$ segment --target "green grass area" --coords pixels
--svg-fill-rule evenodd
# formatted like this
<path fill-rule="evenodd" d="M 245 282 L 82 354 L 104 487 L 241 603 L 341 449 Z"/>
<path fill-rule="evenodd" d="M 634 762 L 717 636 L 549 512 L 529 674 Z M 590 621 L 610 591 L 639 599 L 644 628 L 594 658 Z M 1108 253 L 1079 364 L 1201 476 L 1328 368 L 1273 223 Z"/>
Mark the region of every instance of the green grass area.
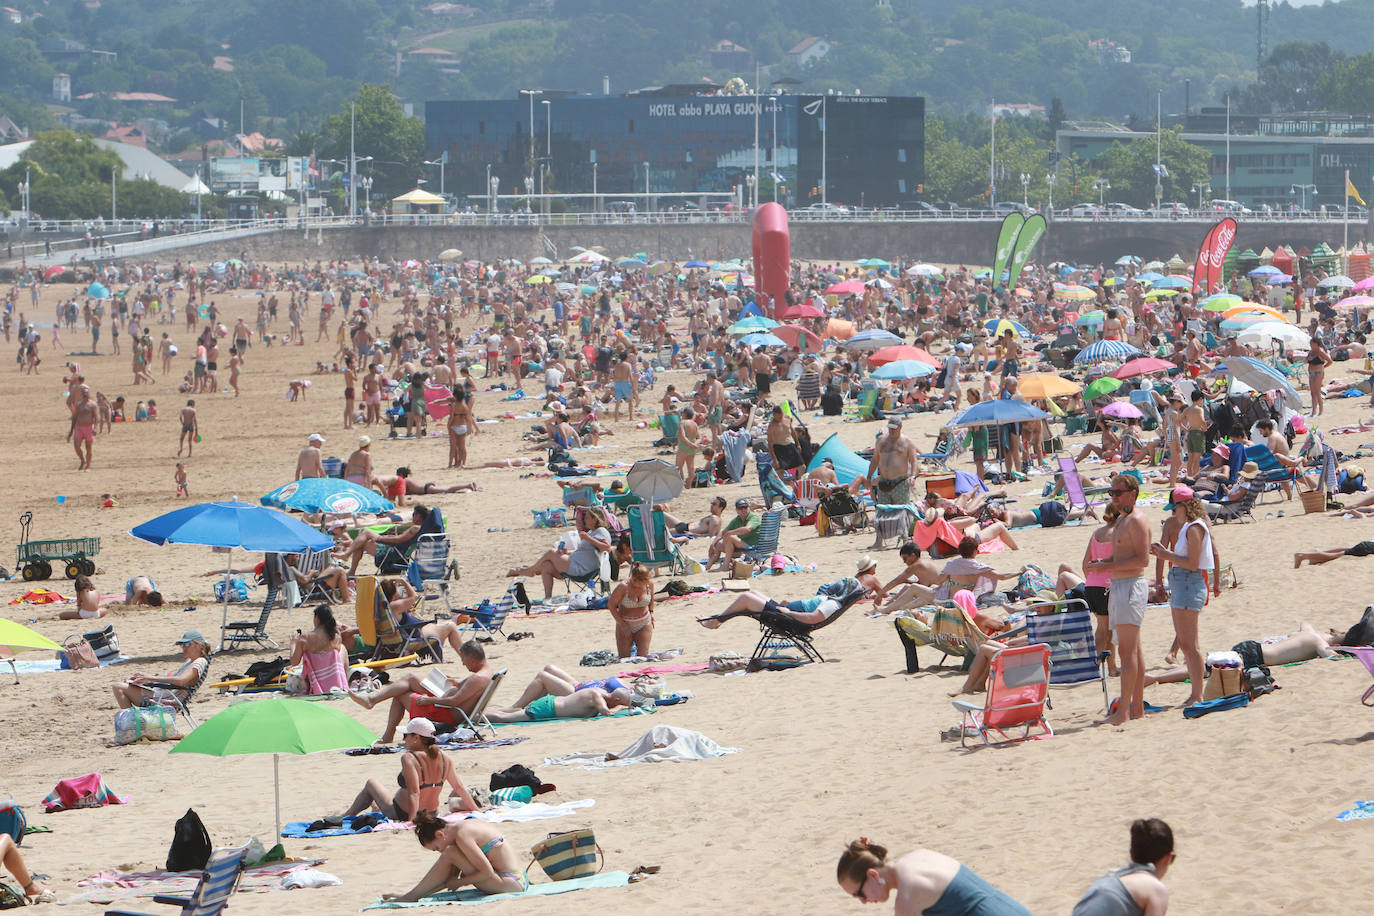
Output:
<path fill-rule="evenodd" d="M 407 50 L 419 47 L 430 47 L 446 49 L 460 55 L 471 43 L 485 38 L 499 30 L 512 27 L 526 27 L 540 24 L 541 20 L 532 18 L 506 20 L 454 28 L 441 33 L 431 33 L 409 43 Z"/>

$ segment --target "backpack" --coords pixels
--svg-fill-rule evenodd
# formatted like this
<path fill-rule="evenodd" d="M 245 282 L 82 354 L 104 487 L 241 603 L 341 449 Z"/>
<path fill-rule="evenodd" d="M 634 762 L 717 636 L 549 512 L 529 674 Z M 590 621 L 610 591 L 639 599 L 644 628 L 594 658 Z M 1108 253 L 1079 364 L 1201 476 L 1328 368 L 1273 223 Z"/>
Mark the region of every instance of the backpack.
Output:
<path fill-rule="evenodd" d="M 8 834 L 14 841 L 16 845 L 22 845 L 23 839 L 27 825 L 26 817 L 23 809 L 11 800 L 4 802 L 0 802 L 0 834 Z"/>
<path fill-rule="evenodd" d="M 204 824 L 194 810 L 188 808 L 187 812 L 175 823 L 173 839 L 166 862 L 166 869 L 171 872 L 184 872 L 204 869 L 209 860 L 212 850 L 210 838 Z"/>
<path fill-rule="evenodd" d="M 516 763 L 503 771 L 492 773 L 489 783 L 489 790 L 493 792 L 506 788 L 518 786 L 527 786 L 533 789 L 537 789 L 543 784 L 530 768 Z"/>
<path fill-rule="evenodd" d="M 1280 689 L 1274 680 L 1267 666 L 1260 665 L 1244 669 L 1242 680 L 1242 687 L 1251 700 Z"/>
<path fill-rule="evenodd" d="M 1364 646 L 1374 644 L 1374 604 L 1366 607 L 1361 619 L 1347 631 L 1340 641 L 1340 646 Z"/>
<path fill-rule="evenodd" d="M 1045 501 L 1039 506 L 1040 523 L 1042 527 L 1048 528 L 1057 527 L 1063 524 L 1066 519 L 1068 509 L 1063 503 L 1056 501 Z"/>

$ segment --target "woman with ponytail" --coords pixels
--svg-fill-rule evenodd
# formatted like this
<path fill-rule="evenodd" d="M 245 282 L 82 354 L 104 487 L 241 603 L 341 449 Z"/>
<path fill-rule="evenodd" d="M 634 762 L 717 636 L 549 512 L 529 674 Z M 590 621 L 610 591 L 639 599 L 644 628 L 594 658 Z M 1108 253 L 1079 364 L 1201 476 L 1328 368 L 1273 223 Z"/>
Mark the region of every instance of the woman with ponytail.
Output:
<path fill-rule="evenodd" d="M 507 845 L 499 826 L 481 820 L 466 819 L 450 825 L 431 810 L 421 810 L 414 817 L 415 833 L 422 846 L 439 854 L 439 858 L 417 885 L 403 894 L 382 894 L 383 901 L 413 902 L 445 890 L 456 890 L 469 885 L 486 894 L 518 893 L 528 889 L 528 880 L 521 871 L 515 852 Z"/>

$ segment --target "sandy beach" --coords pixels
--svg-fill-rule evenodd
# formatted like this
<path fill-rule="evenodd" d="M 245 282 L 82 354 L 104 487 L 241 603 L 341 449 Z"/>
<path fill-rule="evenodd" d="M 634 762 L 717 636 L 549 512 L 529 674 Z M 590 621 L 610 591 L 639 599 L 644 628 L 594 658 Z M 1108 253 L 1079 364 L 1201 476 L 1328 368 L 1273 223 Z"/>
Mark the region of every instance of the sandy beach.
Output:
<path fill-rule="evenodd" d="M 1337 822 L 1335 815 L 1374 794 L 1360 782 L 1374 721 L 1358 700 L 1371 681 L 1358 661 L 1317 661 L 1273 670 L 1282 689 L 1244 709 L 1186 721 L 1179 711 L 1186 685 L 1150 687 L 1145 699 L 1165 709 L 1120 728 L 1104 725 L 1098 687 L 1053 693 L 1053 737 L 1000 749 L 962 750 L 939 733 L 959 722 L 947 695 L 962 679 L 954 664 L 930 671 L 940 654 L 921 650 L 922 673 L 908 677 L 894 627 L 865 601 L 816 638 L 829 663 L 754 675 L 669 674 L 668 684 L 695 696 L 650 716 L 505 727 L 501 736 L 528 739 L 516 745 L 451 753 L 464 782 L 484 788 L 491 773 L 522 762 L 559 787 L 550 801 L 595 800 L 595 806 L 561 819 L 506 825 L 505 837 L 522 855 L 548 832 L 593 826 L 610 870 L 660 864 L 662 872 L 632 887 L 496 903 L 509 913 L 589 913 L 638 908 L 674 913 L 842 913 L 859 907 L 835 885 L 835 862 L 846 841 L 864 835 L 898 853 L 925 846 L 955 857 L 1039 914 L 1066 913 L 1095 877 L 1126 862 L 1128 824 L 1137 817 L 1161 817 L 1173 826 L 1180 859 L 1168 875 L 1174 912 L 1341 913 L 1361 911 L 1366 890 L 1354 863 L 1374 824 Z M 177 817 L 193 806 L 218 846 L 272 838 L 272 759 L 168 755 L 168 743 L 113 747 L 113 683 L 135 672 L 176 668 L 175 638 L 190 628 L 213 635 L 220 618 L 206 573 L 224 561 L 206 547 L 154 546 L 129 536 L 129 528 L 185 503 L 175 495 L 178 392 L 195 346 L 180 319 L 150 329 L 170 332 L 182 355 L 156 386 L 132 386 L 128 355 L 87 356 L 90 335 L 73 329 L 54 350 L 45 329 L 39 375 L 22 375 L 10 362 L 0 412 L 8 486 L 0 490 L 1 564 L 12 569 L 20 512 L 32 510 L 34 539 L 100 536 L 98 590 L 115 596 L 130 575 L 152 575 L 168 599 L 161 610 L 113 605 L 108 616 L 128 661 L 96 670 L 23 674 L 17 686 L 0 665 L 0 706 L 6 734 L 1 788 L 52 832 L 28 836 L 23 855 L 64 901 L 85 891 L 76 883 L 100 872 L 161 868 Z M 362 430 L 342 428 L 342 375 L 312 375 L 317 361 L 331 362 L 334 335 L 315 345 L 316 294 L 305 322 L 306 347 L 253 346 L 245 361 L 241 395 L 195 394 L 203 439 L 186 462 L 192 502 L 236 497 L 251 502 L 292 478 L 297 453 L 313 431 L 328 438 L 323 454 L 346 458 Z M 1294 550 L 1353 544 L 1369 537 L 1369 522 L 1303 515 L 1301 503 L 1270 494 L 1249 523 L 1215 526 L 1223 562 L 1233 563 L 1240 581 L 1200 615 L 1203 652 L 1312 625 L 1344 630 L 1358 619 L 1374 591 L 1374 564 L 1354 558 L 1294 571 Z M 455 604 L 500 596 L 505 572 L 551 547 L 559 532 L 531 527 L 531 510 L 559 505 L 559 488 L 528 470 L 448 471 L 446 439 L 389 440 L 374 433 L 373 459 L 380 474 L 408 464 L 419 481 L 477 481 L 481 492 L 421 498 L 444 509 L 462 573 Z M 347 913 L 416 882 L 435 858 L 407 832 L 284 842 L 290 856 L 321 859 L 342 887 L 238 895 L 234 913 Z M 511 702 L 539 667 L 550 662 L 590 679 L 633 667 L 578 668 L 583 653 L 613 647 L 613 623 L 605 611 L 512 618 L 506 629 L 534 637 L 489 646 L 493 666 L 511 671 L 495 703 Z M 398 759 L 323 753 L 280 760 L 283 822 L 340 812 L 369 776 L 393 781 Z M 94 470 L 80 473 L 68 442 L 62 365 L 77 358 L 93 390 L 158 401 L 161 420 L 117 425 L 95 442 Z M 620 749 L 656 723 L 690 728 L 739 753 L 712 760 L 589 770 L 539 766 L 547 756 Z M 725 608 L 731 596 L 719 593 L 659 603 L 654 648 L 683 648 L 678 664 L 703 663 L 715 651 L 751 652 L 759 631 L 748 619 L 706 631 L 693 618 Z M 825 538 L 788 520 L 780 549 L 816 570 L 754 579 L 756 587 L 779 599 L 810 596 L 819 584 L 850 574 L 871 543 L 870 533 Z M 1021 551 L 991 555 L 995 567 L 1079 565 L 1092 524 L 1018 532 Z M 39 803 L 59 779 L 97 772 L 130 804 L 44 815 Z M 621 419 L 604 449 L 576 454 L 581 462 L 625 461 L 651 456 L 658 432 Z M 503 419 L 469 442 L 473 463 L 517 454 L 531 420 Z M 57 607 L 22 604 L 2 613 L 58 641 L 92 627 L 56 619 Z M 856 450 L 869 446 L 882 425 L 804 415 L 815 443 L 834 433 Z M 685 492 L 672 510 L 695 520 L 713 495 L 760 497 L 752 466 L 741 484 Z M 1143 628 L 1146 666 L 1159 667 L 1174 634 L 1166 611 L 1151 611 Z M 255 292 L 217 294 L 223 325 L 256 315 Z M 309 608 L 274 611 L 269 630 L 279 644 L 310 624 Z M 1326 430 L 1367 416 L 1365 398 L 1332 401 L 1319 424 Z M 245 649 L 214 658 L 212 679 L 279 653 Z M 474 412 L 485 420 L 524 410 L 482 391 Z M 919 414 L 904 431 L 924 445 L 948 414 Z M 194 708 L 202 722 L 228 706 L 230 698 L 203 689 Z M 332 703 L 379 734 L 386 716 L 345 701 Z M 900 569 L 894 544 L 874 554 L 884 582 Z M 47 322 L 67 286 L 46 288 L 37 316 Z M 1034 507 L 1045 476 L 1008 489 Z M 1371 432 L 1328 437 L 1345 453 L 1374 438 Z M 638 419 L 650 419 L 663 386 L 692 376 L 668 371 Z M 313 381 L 305 400 L 287 402 L 287 385 L 299 377 Z M 0 602 L 17 598 L 29 586 L 17 579 L 0 584 Z M 1156 536 L 1165 512 L 1156 504 L 1145 509 Z M 688 577 L 692 584 L 720 584 L 718 574 Z M 121 902 L 122 907 L 155 910 L 150 899 Z M 392 299 L 381 304 L 384 322 L 400 309 Z M 69 580 L 38 583 L 71 595 Z M 236 616 L 256 616 L 253 594 Z M 99 508 L 104 493 L 117 495 L 117 508 Z"/>

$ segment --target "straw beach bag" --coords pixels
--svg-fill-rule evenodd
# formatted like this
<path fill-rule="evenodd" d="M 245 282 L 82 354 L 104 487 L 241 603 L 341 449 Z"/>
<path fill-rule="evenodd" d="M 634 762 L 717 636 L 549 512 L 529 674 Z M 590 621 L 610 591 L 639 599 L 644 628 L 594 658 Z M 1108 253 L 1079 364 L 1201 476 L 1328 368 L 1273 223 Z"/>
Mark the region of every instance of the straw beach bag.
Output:
<path fill-rule="evenodd" d="M 585 828 L 573 831 L 552 833 L 532 847 L 533 861 L 537 861 L 548 877 L 554 882 L 589 876 L 598 873 L 604 865 L 604 854 L 597 843 L 592 828 Z"/>

